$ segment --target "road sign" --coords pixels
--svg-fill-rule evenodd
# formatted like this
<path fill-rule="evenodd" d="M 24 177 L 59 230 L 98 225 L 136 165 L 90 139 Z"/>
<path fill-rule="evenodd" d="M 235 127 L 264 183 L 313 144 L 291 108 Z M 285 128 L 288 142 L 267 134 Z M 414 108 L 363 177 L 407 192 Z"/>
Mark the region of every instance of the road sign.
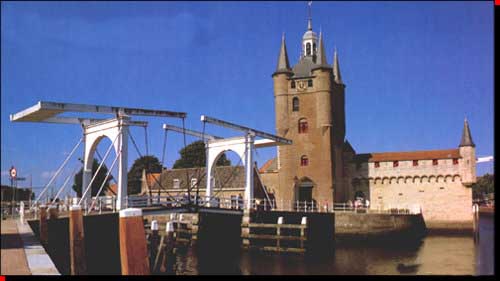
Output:
<path fill-rule="evenodd" d="M 15 179 L 17 175 L 17 171 L 13 165 L 10 170 L 10 175 L 11 179 Z"/>

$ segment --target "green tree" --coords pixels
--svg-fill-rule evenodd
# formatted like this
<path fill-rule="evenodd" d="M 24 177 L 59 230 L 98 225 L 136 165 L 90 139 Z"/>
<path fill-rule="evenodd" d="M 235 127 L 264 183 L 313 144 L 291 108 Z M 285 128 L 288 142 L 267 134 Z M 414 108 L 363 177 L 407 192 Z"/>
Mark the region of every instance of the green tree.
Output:
<path fill-rule="evenodd" d="M 201 141 L 196 141 L 188 145 L 180 150 L 179 152 L 181 156 L 178 160 L 176 160 L 173 166 L 174 169 L 184 168 L 205 167 L 206 165 L 206 161 L 205 146 L 204 142 L 200 140 Z M 224 153 L 218 160 L 216 164 L 218 166 L 231 166 L 231 160 L 227 159 Z"/>
<path fill-rule="evenodd" d="M 148 173 L 160 173 L 162 170 L 162 166 L 160 162 L 157 157 L 151 155 L 147 155 L 139 158 L 135 160 L 131 168 L 128 173 L 128 194 L 138 194 L 141 190 L 142 171 L 144 170 Z"/>
<path fill-rule="evenodd" d="M 97 176 L 93 182 L 91 188 L 91 196 L 96 196 L 96 195 L 106 176 L 108 169 L 105 164 L 103 164 Z M 72 189 L 76 192 L 78 197 L 82 197 L 82 180 L 83 168 L 81 168 L 79 172 L 75 175 L 74 179 L 74 183 Z M 107 179 L 101 192 L 100 196 L 102 196 L 106 190 L 108 190 L 109 186 L 109 182 L 112 178 L 112 175 L 110 174 Z M 99 162 L 94 157 L 93 161 L 92 174 L 93 175 L 95 174 L 99 166 Z"/>
<path fill-rule="evenodd" d="M 494 175 L 487 173 L 482 176 L 478 177 L 477 178 L 477 182 L 472 185 L 473 197 L 474 199 L 478 199 L 482 198 L 484 194 L 493 193 L 494 193 Z"/>

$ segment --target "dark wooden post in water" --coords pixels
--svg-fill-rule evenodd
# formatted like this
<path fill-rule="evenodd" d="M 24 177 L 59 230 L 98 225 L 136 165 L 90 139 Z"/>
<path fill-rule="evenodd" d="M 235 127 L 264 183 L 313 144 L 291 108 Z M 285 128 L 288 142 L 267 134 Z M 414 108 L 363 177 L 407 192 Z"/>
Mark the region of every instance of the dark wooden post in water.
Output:
<path fill-rule="evenodd" d="M 242 227 L 241 233 L 243 238 L 242 241 L 242 245 L 244 249 L 246 249 L 250 247 L 250 241 L 248 238 L 248 237 L 250 233 L 249 222 L 250 224 L 250 212 L 248 209 L 244 209 L 243 214 L 241 227 Z"/>
<path fill-rule="evenodd" d="M 48 239 L 48 234 L 47 215 L 47 206 L 45 205 L 41 205 L 40 208 L 39 228 L 39 235 L 40 241 L 42 245 L 47 245 Z"/>
<path fill-rule="evenodd" d="M 473 204 L 472 210 L 473 212 L 473 236 L 475 241 L 479 239 L 479 208 L 478 204 Z"/>
<path fill-rule="evenodd" d="M 281 250 L 281 232 L 280 225 L 284 224 L 283 223 L 283 217 L 278 217 L 276 229 L 276 236 L 277 234 L 276 243 L 277 251 L 280 252 Z"/>
<path fill-rule="evenodd" d="M 69 208 L 69 232 L 70 254 L 70 267 L 71 275 L 80 275 L 87 274 L 86 257 L 84 239 L 83 218 L 83 214 L 80 205 L 74 205 Z"/>
<path fill-rule="evenodd" d="M 149 238 L 150 243 L 149 246 L 149 250 L 150 256 L 149 254 L 150 262 L 150 266 L 153 270 L 154 272 L 155 268 L 154 266 L 155 264 L 155 259 L 158 253 L 159 233 L 158 235 L 159 229 L 157 220 L 153 220 L 152 222 L 151 220 L 151 234 Z"/>
<path fill-rule="evenodd" d="M 300 243 L 300 248 L 303 249 L 304 249 L 304 242 L 305 234 L 305 230 L 306 229 L 302 228 L 300 230 L 300 238 L 301 236 Z M 307 217 L 302 217 L 301 221 L 301 225 L 307 226 Z"/>
<path fill-rule="evenodd" d="M 120 250 L 122 275 L 150 275 L 150 270 L 146 239 L 141 209 L 133 208 L 130 208 L 119 211 L 119 230 Z"/>

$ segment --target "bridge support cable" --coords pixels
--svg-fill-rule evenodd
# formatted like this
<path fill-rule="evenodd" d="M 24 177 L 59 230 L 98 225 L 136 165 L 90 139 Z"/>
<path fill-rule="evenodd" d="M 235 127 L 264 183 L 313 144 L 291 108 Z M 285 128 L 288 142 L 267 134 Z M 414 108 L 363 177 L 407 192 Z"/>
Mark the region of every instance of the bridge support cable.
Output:
<path fill-rule="evenodd" d="M 94 206 L 95 203 L 100 194 L 103 189 L 104 185 L 105 185 L 107 180 L 111 173 L 111 172 L 122 153 L 121 149 L 113 161 L 112 164 L 108 170 L 108 171 L 97 193 L 89 209 L 87 209 L 87 213 L 91 211 Z"/>
<path fill-rule="evenodd" d="M 104 163 L 104 160 L 107 159 L 108 156 L 111 151 L 111 150 L 121 134 L 122 134 L 122 130 L 120 128 L 120 130 L 111 144 L 108 148 L 105 154 L 103 159 L 99 165 L 98 168 L 92 178 L 88 185 L 85 189 L 85 192 L 81 194 L 83 195 L 78 203 L 80 206 L 85 197 L 88 191 L 91 190 L 91 187 L 101 168 Z M 82 184 L 82 188 L 83 190 L 83 186 Z"/>
<path fill-rule="evenodd" d="M 186 179 L 186 184 L 188 200 L 188 204 L 190 207 L 191 203 L 191 190 L 192 188 L 189 179 L 189 173 L 187 169 L 185 169 Z M 184 149 L 187 145 L 186 141 L 185 124 L 185 118 L 182 118 L 183 139 L 184 147 Z"/>
<path fill-rule="evenodd" d="M 68 176 L 61 187 L 60 188 L 55 196 L 52 201 L 52 204 L 54 204 L 59 197 L 61 193 L 64 189 L 69 181 L 77 172 L 80 167 L 80 165 L 77 165 L 75 168 Z"/>
<path fill-rule="evenodd" d="M 164 190 L 167 196 L 168 197 L 177 203 L 180 201 L 175 197 L 171 195 L 161 183 L 162 182 L 159 182 L 157 178 L 153 176 L 152 178 L 153 178 L 160 188 Z M 143 156 L 138 147 L 130 131 L 129 134 L 129 135 L 132 142 L 136 151 L 141 159 Z"/>
<path fill-rule="evenodd" d="M 70 153 L 63 162 L 60 166 L 56 172 L 52 177 L 39 195 L 37 199 L 33 201 L 32 205 L 29 207 L 33 207 L 40 199 L 43 195 L 48 189 L 48 188 L 59 174 L 67 163 L 76 150 L 80 145 L 83 141 L 84 137 L 82 136 L 78 142 L 74 147 Z"/>
<path fill-rule="evenodd" d="M 103 159 L 98 150 L 96 146 L 96 153 L 99 159 L 99 162 L 102 162 L 103 160 Z M 116 185 L 117 183 L 117 182 L 113 174 L 111 174 L 111 179 Z"/>
<path fill-rule="evenodd" d="M 263 183 L 260 173 L 258 169 L 257 163 L 255 160 L 254 165 L 254 172 L 256 173 L 261 184 L 262 189 L 268 201 L 271 203 L 271 200 L 266 188 Z M 260 157 L 256 148 L 255 150 L 256 156 L 259 157 Z"/>

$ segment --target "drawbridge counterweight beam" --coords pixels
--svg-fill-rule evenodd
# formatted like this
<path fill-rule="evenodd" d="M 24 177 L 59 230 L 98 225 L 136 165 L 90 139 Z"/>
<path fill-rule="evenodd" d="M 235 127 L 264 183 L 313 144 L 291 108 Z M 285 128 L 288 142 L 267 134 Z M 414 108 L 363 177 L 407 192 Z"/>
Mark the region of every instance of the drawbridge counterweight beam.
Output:
<path fill-rule="evenodd" d="M 201 117 L 201 121 L 210 123 L 224 127 L 230 128 L 236 130 L 254 134 L 256 136 L 276 141 L 277 143 L 286 144 L 292 144 L 292 141 L 288 139 L 274 135 L 261 131 L 257 130 L 244 126 L 232 123 L 211 117 L 210 117 L 203 115 Z"/>

